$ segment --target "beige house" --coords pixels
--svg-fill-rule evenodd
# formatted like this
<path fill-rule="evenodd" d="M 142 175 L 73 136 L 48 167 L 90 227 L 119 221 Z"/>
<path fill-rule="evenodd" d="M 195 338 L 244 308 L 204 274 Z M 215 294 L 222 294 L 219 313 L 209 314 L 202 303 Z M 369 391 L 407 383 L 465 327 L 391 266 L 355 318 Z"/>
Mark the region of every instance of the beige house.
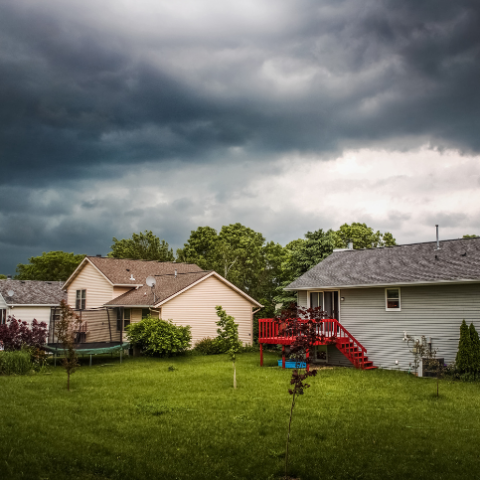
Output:
<path fill-rule="evenodd" d="M 217 317 L 215 307 L 220 304 L 229 315 L 233 316 L 239 327 L 239 337 L 243 343 L 251 344 L 253 337 L 253 314 L 260 309 L 262 305 L 214 271 L 205 271 L 193 264 L 122 259 L 98 257 L 86 257 L 64 285 L 67 292 L 68 302 L 71 307 L 79 311 L 104 308 L 114 309 L 117 316 L 117 327 L 122 329 L 130 323 L 137 322 L 149 314 L 165 319 L 171 319 L 176 325 L 191 326 L 193 344 L 201 338 L 217 336 Z M 153 277 L 155 281 L 153 288 L 147 285 L 147 277 Z"/>

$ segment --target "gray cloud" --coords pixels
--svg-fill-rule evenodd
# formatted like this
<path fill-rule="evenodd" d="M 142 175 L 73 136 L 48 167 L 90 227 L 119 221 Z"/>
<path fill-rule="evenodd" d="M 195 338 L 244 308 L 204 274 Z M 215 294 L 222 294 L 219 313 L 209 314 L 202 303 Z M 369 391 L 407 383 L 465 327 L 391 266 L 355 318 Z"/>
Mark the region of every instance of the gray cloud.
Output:
<path fill-rule="evenodd" d="M 254 194 L 250 188 L 253 176 L 279 172 L 279 158 L 296 154 L 314 158 L 314 162 L 332 159 L 347 148 L 382 148 L 405 151 L 426 144 L 438 149 L 455 148 L 465 153 L 479 152 L 480 4 L 472 0 L 385 1 L 318 1 L 202 2 L 183 1 L 172 8 L 172 2 L 102 3 L 87 0 L 80 2 L 0 0 L 0 189 L 0 243 L 3 253 L 0 268 L 10 268 L 28 255 L 55 248 L 104 254 L 113 235 L 121 236 L 148 225 L 155 227 L 173 243 L 179 243 L 201 222 L 254 221 L 256 216 L 240 200 Z M 150 170 L 159 183 L 148 188 L 162 191 L 164 178 L 186 193 L 153 205 L 139 199 L 146 194 L 141 184 Z M 283 217 L 273 213 L 261 222 L 285 242 L 314 227 L 293 211 L 285 213 L 295 234 L 279 233 Z M 103 197 L 93 194 L 89 183 L 101 182 L 111 192 Z M 393 211 L 390 222 L 408 218 L 407 211 Z M 242 188 L 231 187 L 230 175 L 237 176 Z M 328 214 L 316 220 L 329 222 Z M 249 170 L 238 169 L 243 162 Z M 215 174 L 220 167 L 224 177 Z"/>

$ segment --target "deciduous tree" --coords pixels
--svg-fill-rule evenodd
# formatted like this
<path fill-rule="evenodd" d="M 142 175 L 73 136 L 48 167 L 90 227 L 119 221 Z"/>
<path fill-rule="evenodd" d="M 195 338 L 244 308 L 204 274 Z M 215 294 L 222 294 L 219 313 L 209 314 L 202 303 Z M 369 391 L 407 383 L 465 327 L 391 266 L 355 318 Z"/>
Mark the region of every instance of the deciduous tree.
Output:
<path fill-rule="evenodd" d="M 216 306 L 217 316 L 221 319 L 215 323 L 220 327 L 217 330 L 219 341 L 221 341 L 225 347 L 226 352 L 229 356 L 233 364 L 233 388 L 237 389 L 236 374 L 236 356 L 242 346 L 238 336 L 238 327 L 233 316 L 228 315 L 224 309 L 220 306 Z"/>
<path fill-rule="evenodd" d="M 67 375 L 67 390 L 70 391 L 70 377 L 72 373 L 74 373 L 79 364 L 77 352 L 75 346 L 75 339 L 76 331 L 81 324 L 81 319 L 70 307 L 63 299 L 60 304 L 60 318 L 56 323 L 56 333 L 59 341 L 62 345 L 64 356 L 62 363 Z"/>
<path fill-rule="evenodd" d="M 19 280 L 63 281 L 66 281 L 78 266 L 85 256 L 82 254 L 77 254 L 60 251 L 52 251 L 48 252 L 43 252 L 41 256 L 33 257 L 29 257 L 29 264 L 18 264 L 16 270 L 17 273 L 15 278 Z"/>
<path fill-rule="evenodd" d="M 126 258 L 140 260 L 154 260 L 164 262 L 174 261 L 175 257 L 173 251 L 165 240 L 161 240 L 151 231 L 144 230 L 146 232 L 133 233 L 132 238 L 119 240 L 114 237 L 110 252 L 107 256 L 115 258 Z"/>
<path fill-rule="evenodd" d="M 364 223 L 354 222 L 351 224 L 344 223 L 335 233 L 337 237 L 336 242 L 336 248 L 347 248 L 349 241 L 353 242 L 353 249 L 373 248 L 385 246 L 392 246 L 397 244 L 393 236 L 389 231 L 382 234 L 379 230 L 375 231 Z"/>

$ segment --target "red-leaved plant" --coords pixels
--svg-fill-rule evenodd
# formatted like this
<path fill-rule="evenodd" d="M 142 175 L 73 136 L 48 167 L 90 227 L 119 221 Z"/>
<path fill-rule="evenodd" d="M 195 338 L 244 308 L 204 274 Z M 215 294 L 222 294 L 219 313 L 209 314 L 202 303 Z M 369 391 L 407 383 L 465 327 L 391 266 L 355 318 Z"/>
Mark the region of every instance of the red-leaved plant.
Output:
<path fill-rule="evenodd" d="M 30 325 L 26 321 L 18 320 L 14 317 L 10 316 L 7 319 L 5 324 L 0 324 L 0 339 L 3 343 L 5 350 L 19 350 L 23 347 L 29 347 L 40 348 L 45 344 L 47 336 L 47 324 L 44 322 L 38 322 L 35 318 Z"/>
<path fill-rule="evenodd" d="M 318 370 L 310 370 L 309 366 L 311 361 L 310 353 L 317 344 L 335 344 L 336 340 L 336 335 L 326 336 L 322 325 L 327 314 L 321 307 L 307 308 L 298 307 L 294 304 L 291 304 L 288 309 L 284 310 L 273 320 L 279 324 L 279 332 L 285 336 L 293 338 L 290 348 L 290 357 L 296 361 L 296 368 L 293 370 L 288 391 L 292 398 L 287 434 L 285 458 L 285 478 L 287 478 L 288 466 L 288 451 L 290 436 L 291 426 L 295 404 L 298 395 L 303 395 L 305 390 L 311 386 L 305 381 L 310 377 L 316 376 Z"/>

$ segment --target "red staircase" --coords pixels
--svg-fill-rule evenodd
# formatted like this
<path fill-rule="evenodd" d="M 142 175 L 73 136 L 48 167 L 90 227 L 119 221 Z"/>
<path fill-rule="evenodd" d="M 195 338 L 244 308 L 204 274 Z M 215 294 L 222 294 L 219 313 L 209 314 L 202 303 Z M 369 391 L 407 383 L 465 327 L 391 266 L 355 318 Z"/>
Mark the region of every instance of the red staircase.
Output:
<path fill-rule="evenodd" d="M 343 338 L 338 338 L 336 344 L 339 351 L 343 353 L 346 358 L 357 368 L 365 370 L 377 369 L 378 367 L 374 366 L 372 361 L 368 361 L 368 356 L 366 356 L 366 349 L 362 349 L 353 342 L 347 337 Z"/>
<path fill-rule="evenodd" d="M 365 370 L 370 370 L 378 368 L 373 365 L 373 362 L 368 360 L 367 349 L 340 323 L 335 319 L 326 319 L 318 326 L 320 334 L 324 340 L 316 343 L 316 345 L 323 345 L 334 344 L 343 355 L 357 368 Z M 293 343 L 295 337 L 287 336 L 284 331 L 285 327 L 276 322 L 272 319 L 259 319 L 259 337 L 261 364 L 263 364 L 263 351 L 262 344 L 275 344 L 288 345 Z M 307 320 L 298 319 L 302 322 Z"/>

